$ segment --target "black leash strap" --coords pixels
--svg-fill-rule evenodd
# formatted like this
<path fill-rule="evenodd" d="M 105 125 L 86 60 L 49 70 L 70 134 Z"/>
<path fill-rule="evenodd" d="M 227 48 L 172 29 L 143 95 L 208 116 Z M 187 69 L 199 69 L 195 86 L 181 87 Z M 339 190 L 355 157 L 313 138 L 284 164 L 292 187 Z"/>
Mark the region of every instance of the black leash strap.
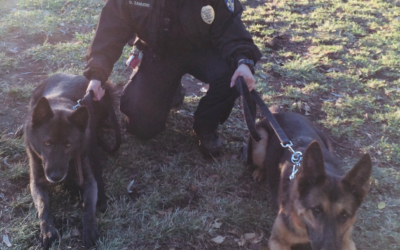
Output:
<path fill-rule="evenodd" d="M 107 102 L 105 102 L 107 106 L 108 112 L 115 134 L 115 143 L 114 147 L 110 147 L 105 141 L 101 140 L 99 142 L 103 149 L 110 153 L 115 152 L 118 150 L 121 144 L 121 133 L 117 117 L 113 107 L 111 103 L 112 103 L 110 96 L 109 96 L 107 92 L 106 94 L 103 98 Z M 102 137 L 98 138 L 101 139 L 101 138 Z"/>
<path fill-rule="evenodd" d="M 292 148 L 293 144 L 287 137 L 283 130 L 267 106 L 262 99 L 255 90 L 249 91 L 246 83 L 243 77 L 239 76 L 234 84 L 242 97 L 243 103 L 243 108 L 246 122 L 250 133 L 252 137 L 256 142 L 260 141 L 261 137 L 258 133 L 255 127 L 255 113 L 250 112 L 249 103 L 251 103 L 251 98 L 257 104 L 264 115 L 280 141 L 282 147 L 287 148 L 292 153 L 291 160 L 293 164 L 292 173 L 289 177 L 290 180 L 294 179 L 297 172 L 301 165 L 302 158 L 302 154 L 300 151 L 296 151 Z"/>
<path fill-rule="evenodd" d="M 258 133 L 255 127 L 255 114 L 250 113 L 249 101 L 251 104 L 251 98 L 257 104 L 262 112 L 263 113 L 273 129 L 280 141 L 282 146 L 292 145 L 291 141 L 289 140 L 284 132 L 267 106 L 257 92 L 254 89 L 250 92 L 245 81 L 243 77 L 239 76 L 234 84 L 242 97 L 243 103 L 243 108 L 246 122 L 250 133 L 253 139 L 257 142 L 261 140 L 261 136 Z"/>
<path fill-rule="evenodd" d="M 245 120 L 250 134 L 253 139 L 258 142 L 262 139 L 262 138 L 257 131 L 255 127 L 255 109 L 253 105 L 256 104 L 252 101 L 251 96 L 249 90 L 245 82 L 244 81 L 243 77 L 238 77 L 235 83 L 236 88 L 240 94 L 242 98 L 244 117 L 245 115 Z"/>
<path fill-rule="evenodd" d="M 100 139 L 99 143 L 103 148 L 105 150 L 110 153 L 114 152 L 118 150 L 121 144 L 121 133 L 119 125 L 114 109 L 111 104 L 110 98 L 107 93 L 106 94 L 101 101 L 105 101 L 108 110 L 108 114 L 110 117 L 112 123 L 116 138 L 114 147 L 110 147 L 107 143 Z M 97 147 L 98 143 L 96 134 L 98 121 L 94 111 L 93 100 L 94 94 L 92 90 L 84 96 L 82 100 L 82 104 L 86 106 L 88 109 L 90 117 L 89 122 L 89 127 L 91 132 L 90 136 L 92 145 Z"/>

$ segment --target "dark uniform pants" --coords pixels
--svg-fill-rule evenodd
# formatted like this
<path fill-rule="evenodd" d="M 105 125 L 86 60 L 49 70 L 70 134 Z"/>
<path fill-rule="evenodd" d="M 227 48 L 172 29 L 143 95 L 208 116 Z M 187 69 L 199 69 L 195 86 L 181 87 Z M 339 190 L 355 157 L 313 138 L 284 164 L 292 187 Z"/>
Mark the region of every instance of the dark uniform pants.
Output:
<path fill-rule="evenodd" d="M 209 89 L 206 95 L 200 101 L 194 116 L 194 123 L 193 127 L 196 132 L 212 132 L 229 117 L 235 101 L 239 94 L 235 88 L 230 88 L 230 81 L 234 71 L 219 55 L 218 51 L 210 49 L 203 49 L 201 50 L 192 50 L 175 53 L 170 52 L 161 58 L 156 58 L 152 52 L 148 51 L 144 51 L 143 59 L 137 73 L 133 75 L 125 87 L 121 96 L 120 109 L 127 117 L 126 127 L 128 132 L 134 134 L 140 138 L 145 139 L 151 138 L 155 136 L 164 129 L 175 94 L 179 88 L 181 79 L 184 74 L 188 73 L 202 81 L 209 84 Z"/>

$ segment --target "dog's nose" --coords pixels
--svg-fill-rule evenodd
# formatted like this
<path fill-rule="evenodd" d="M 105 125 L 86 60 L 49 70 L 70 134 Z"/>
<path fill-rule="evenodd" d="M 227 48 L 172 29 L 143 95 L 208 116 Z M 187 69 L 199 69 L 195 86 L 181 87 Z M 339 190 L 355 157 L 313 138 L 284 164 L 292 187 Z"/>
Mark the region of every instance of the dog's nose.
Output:
<path fill-rule="evenodd" d="M 46 176 L 47 180 L 52 183 L 62 182 L 61 181 L 66 177 L 61 173 L 51 173 L 47 175 Z"/>

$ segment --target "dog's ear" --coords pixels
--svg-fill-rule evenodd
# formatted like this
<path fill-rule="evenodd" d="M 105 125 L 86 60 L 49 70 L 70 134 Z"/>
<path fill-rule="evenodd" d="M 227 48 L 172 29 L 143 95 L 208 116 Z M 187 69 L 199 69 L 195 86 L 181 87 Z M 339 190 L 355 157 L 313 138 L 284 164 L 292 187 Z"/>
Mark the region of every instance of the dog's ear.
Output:
<path fill-rule="evenodd" d="M 326 178 L 326 174 L 324 166 L 324 161 L 322 152 L 319 144 L 317 141 L 313 141 L 307 148 L 304 154 L 302 161 L 301 166 L 297 175 L 298 183 L 298 188 L 301 195 L 305 195 L 310 188 L 323 182 Z"/>
<path fill-rule="evenodd" d="M 41 97 L 34 108 L 33 111 L 31 118 L 32 126 L 39 126 L 48 121 L 54 116 L 54 114 L 47 99 L 45 97 Z"/>
<path fill-rule="evenodd" d="M 356 198 L 360 199 L 360 204 L 365 196 L 369 190 L 369 179 L 371 175 L 372 169 L 372 162 L 369 154 L 364 154 L 362 157 L 348 173 L 343 177 L 342 182 L 348 189 L 352 193 L 356 196 Z"/>
<path fill-rule="evenodd" d="M 89 114 L 88 110 L 86 106 L 82 106 L 73 112 L 68 116 L 68 120 L 75 125 L 81 130 L 83 131 L 87 128 L 89 119 Z"/>

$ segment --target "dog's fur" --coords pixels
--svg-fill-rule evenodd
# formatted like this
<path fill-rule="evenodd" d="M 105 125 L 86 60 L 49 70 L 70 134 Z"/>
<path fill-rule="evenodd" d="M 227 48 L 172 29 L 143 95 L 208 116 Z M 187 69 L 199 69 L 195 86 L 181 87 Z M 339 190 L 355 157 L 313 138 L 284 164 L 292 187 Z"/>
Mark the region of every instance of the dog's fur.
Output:
<path fill-rule="evenodd" d="M 289 150 L 285 149 L 281 146 L 278 138 L 269 124 L 265 119 L 256 124 L 256 128 L 263 138 L 259 143 L 249 138 L 247 156 L 248 162 L 257 168 L 253 174 L 254 179 L 259 181 L 266 177 L 273 196 L 278 201 L 279 211 L 274 223 L 269 241 L 270 250 L 289 250 L 292 245 L 310 243 L 312 250 L 356 250 L 355 245 L 351 237 L 352 227 L 356 218 L 356 213 L 369 189 L 369 179 L 373 168 L 369 154 L 365 154 L 351 170 L 344 174 L 339 163 L 332 153 L 332 147 L 329 139 L 307 119 L 299 114 L 289 112 L 283 113 L 276 109 L 272 112 L 287 136 L 293 143 L 294 151 L 302 151 L 303 157 L 300 168 L 293 180 L 288 179 L 292 172 L 291 154 Z"/>
<path fill-rule="evenodd" d="M 105 211 L 107 204 L 102 179 L 102 166 L 92 166 L 89 155 L 89 111 L 84 105 L 73 111 L 73 106 L 77 104 L 77 100 L 84 96 L 89 82 L 85 77 L 62 74 L 56 74 L 44 81 L 35 91 L 31 99 L 27 119 L 24 125 L 25 143 L 30 165 L 30 187 L 33 200 L 38 211 L 42 242 L 45 249 L 49 248 L 54 240 L 58 238 L 58 233 L 54 225 L 49 208 L 49 196 L 47 188 L 49 184 L 62 182 L 66 177 L 77 180 L 79 175 L 75 167 L 81 163 L 83 182 L 80 187 L 83 192 L 83 199 L 84 205 L 82 218 L 83 230 L 83 244 L 88 247 L 94 245 L 99 235 L 95 215 L 97 205 L 101 211 Z M 98 116 L 103 118 L 107 115 L 97 112 Z"/>

